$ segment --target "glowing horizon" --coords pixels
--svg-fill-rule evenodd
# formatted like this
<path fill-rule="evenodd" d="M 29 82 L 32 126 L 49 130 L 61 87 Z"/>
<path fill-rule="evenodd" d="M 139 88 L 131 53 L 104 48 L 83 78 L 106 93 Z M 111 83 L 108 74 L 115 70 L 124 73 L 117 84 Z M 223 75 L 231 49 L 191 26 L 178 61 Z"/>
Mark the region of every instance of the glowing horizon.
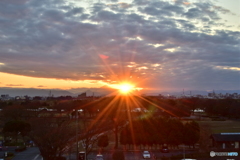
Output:
<path fill-rule="evenodd" d="M 137 87 L 131 83 L 118 83 L 114 81 L 117 84 L 112 84 L 112 83 L 109 79 L 107 82 L 99 80 L 100 81 L 92 80 L 84 80 L 80 81 L 67 80 L 50 78 L 36 77 L 31 77 L 6 73 L 0 72 L 1 81 L 0 82 L 0 87 L 17 88 L 25 88 L 46 89 L 61 89 L 66 90 L 76 88 L 100 88 L 104 86 L 106 86 L 110 88 L 119 90 L 123 93 L 126 93 L 130 91 L 142 90 L 144 88 Z"/>
<path fill-rule="evenodd" d="M 97 88 L 106 85 L 105 83 L 101 81 L 89 80 L 78 81 L 68 80 L 59 79 L 49 78 L 44 78 L 30 77 L 26 76 L 18 75 L 13 74 L 5 73 L 0 72 L 0 76 L 1 78 L 0 83 L 0 87 L 22 88 L 29 88 L 48 89 L 64 89 L 79 88 L 84 87 L 88 88 L 95 87 Z"/>

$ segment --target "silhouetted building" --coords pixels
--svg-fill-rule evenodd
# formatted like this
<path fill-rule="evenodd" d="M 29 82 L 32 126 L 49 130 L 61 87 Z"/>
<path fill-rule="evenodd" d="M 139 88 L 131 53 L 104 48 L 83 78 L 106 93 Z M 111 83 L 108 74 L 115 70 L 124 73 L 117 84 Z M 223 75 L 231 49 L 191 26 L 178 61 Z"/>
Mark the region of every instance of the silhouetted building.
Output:
<path fill-rule="evenodd" d="M 212 146 L 219 149 L 239 149 L 240 137 L 240 133 L 220 133 L 218 134 L 213 134 L 209 137 L 212 139 Z"/>

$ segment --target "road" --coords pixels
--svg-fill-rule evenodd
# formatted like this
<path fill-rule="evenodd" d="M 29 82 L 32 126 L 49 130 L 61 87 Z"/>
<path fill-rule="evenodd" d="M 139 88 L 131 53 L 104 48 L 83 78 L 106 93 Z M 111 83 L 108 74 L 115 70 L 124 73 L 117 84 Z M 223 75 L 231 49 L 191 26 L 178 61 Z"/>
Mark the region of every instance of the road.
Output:
<path fill-rule="evenodd" d="M 40 152 L 38 148 L 36 147 L 29 147 L 31 148 L 26 148 L 28 149 L 22 152 L 18 152 L 16 153 L 14 158 L 11 160 L 43 160 L 41 154 L 40 156 Z"/>
<path fill-rule="evenodd" d="M 125 153 L 124 151 L 125 160 L 145 160 L 147 159 L 143 159 L 142 155 L 142 151 L 126 151 Z M 168 153 L 162 153 L 159 151 L 160 152 L 153 151 L 155 152 L 150 152 L 151 156 L 151 158 L 147 160 L 154 160 L 153 155 L 155 155 L 159 159 L 165 157 L 170 157 L 174 155 L 179 155 L 179 154 L 183 156 L 183 152 L 181 151 L 172 151 Z M 102 153 L 102 154 L 104 158 L 104 160 L 112 160 L 112 155 L 113 151 L 106 151 Z M 91 152 L 88 156 L 88 160 L 94 160 L 96 156 L 97 152 Z M 73 154 L 69 157 L 71 158 L 68 157 L 68 160 L 76 160 L 76 156 L 77 155 Z M 186 153 L 192 153 L 195 151 L 186 151 Z"/>
<path fill-rule="evenodd" d="M 14 149 L 15 148 L 9 148 L 5 149 L 2 151 L 0 151 L 0 157 L 7 151 L 15 153 L 15 157 L 11 160 L 43 160 L 43 159 L 38 148 L 36 147 L 31 147 L 26 150 L 22 152 L 15 152 Z M 128 152 L 124 152 L 125 158 L 125 160 L 144 160 L 142 157 L 142 151 L 126 151 Z M 183 154 L 182 151 L 172 151 L 169 153 L 164 153 L 158 152 L 154 151 L 156 152 L 150 152 L 151 154 L 151 159 L 148 160 L 154 160 L 153 157 L 153 155 L 157 156 L 158 158 L 163 157 L 169 157 L 174 155 Z M 112 155 L 113 151 L 106 151 L 103 153 L 104 160 L 111 160 Z M 88 155 L 88 159 L 90 160 L 94 160 L 96 156 L 97 152 L 92 152 Z M 67 160 L 76 160 L 76 154 L 72 154 L 70 155 L 66 155 Z M 186 153 L 190 153 L 195 151 L 186 151 Z"/>

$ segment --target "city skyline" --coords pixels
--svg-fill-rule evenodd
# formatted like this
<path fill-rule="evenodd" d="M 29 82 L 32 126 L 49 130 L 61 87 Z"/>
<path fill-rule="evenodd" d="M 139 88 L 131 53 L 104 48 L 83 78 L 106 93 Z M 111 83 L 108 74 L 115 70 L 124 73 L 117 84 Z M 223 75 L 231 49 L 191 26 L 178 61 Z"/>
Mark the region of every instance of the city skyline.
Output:
<path fill-rule="evenodd" d="M 63 0 L 59 1 L 51 0 L 2 0 L 0 4 L 0 78 L 0 87 L 73 90 L 79 88 L 99 88 L 103 86 L 113 87 L 120 83 L 129 83 L 141 90 L 166 91 L 195 90 L 235 90 L 240 89 L 240 53 L 239 49 L 240 25 L 239 20 L 240 14 L 239 10 L 240 0 L 227 1 L 222 0 L 202 1 L 201 2 L 192 0 L 187 1 L 181 0 L 165 1 L 149 0 L 121 1 L 115 0 L 89 1 Z"/>

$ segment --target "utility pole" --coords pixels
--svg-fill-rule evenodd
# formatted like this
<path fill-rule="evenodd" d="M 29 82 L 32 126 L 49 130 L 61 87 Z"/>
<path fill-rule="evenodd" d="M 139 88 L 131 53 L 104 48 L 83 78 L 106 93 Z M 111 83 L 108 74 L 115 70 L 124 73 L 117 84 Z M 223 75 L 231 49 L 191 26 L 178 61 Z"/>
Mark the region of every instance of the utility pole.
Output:
<path fill-rule="evenodd" d="M 185 160 L 185 144 L 183 144 L 183 153 L 184 151 L 183 156 L 184 160 Z"/>
<path fill-rule="evenodd" d="M 78 160 L 79 155 L 78 154 L 78 111 L 76 108 L 76 152 L 77 150 L 76 156 L 76 160 Z"/>

